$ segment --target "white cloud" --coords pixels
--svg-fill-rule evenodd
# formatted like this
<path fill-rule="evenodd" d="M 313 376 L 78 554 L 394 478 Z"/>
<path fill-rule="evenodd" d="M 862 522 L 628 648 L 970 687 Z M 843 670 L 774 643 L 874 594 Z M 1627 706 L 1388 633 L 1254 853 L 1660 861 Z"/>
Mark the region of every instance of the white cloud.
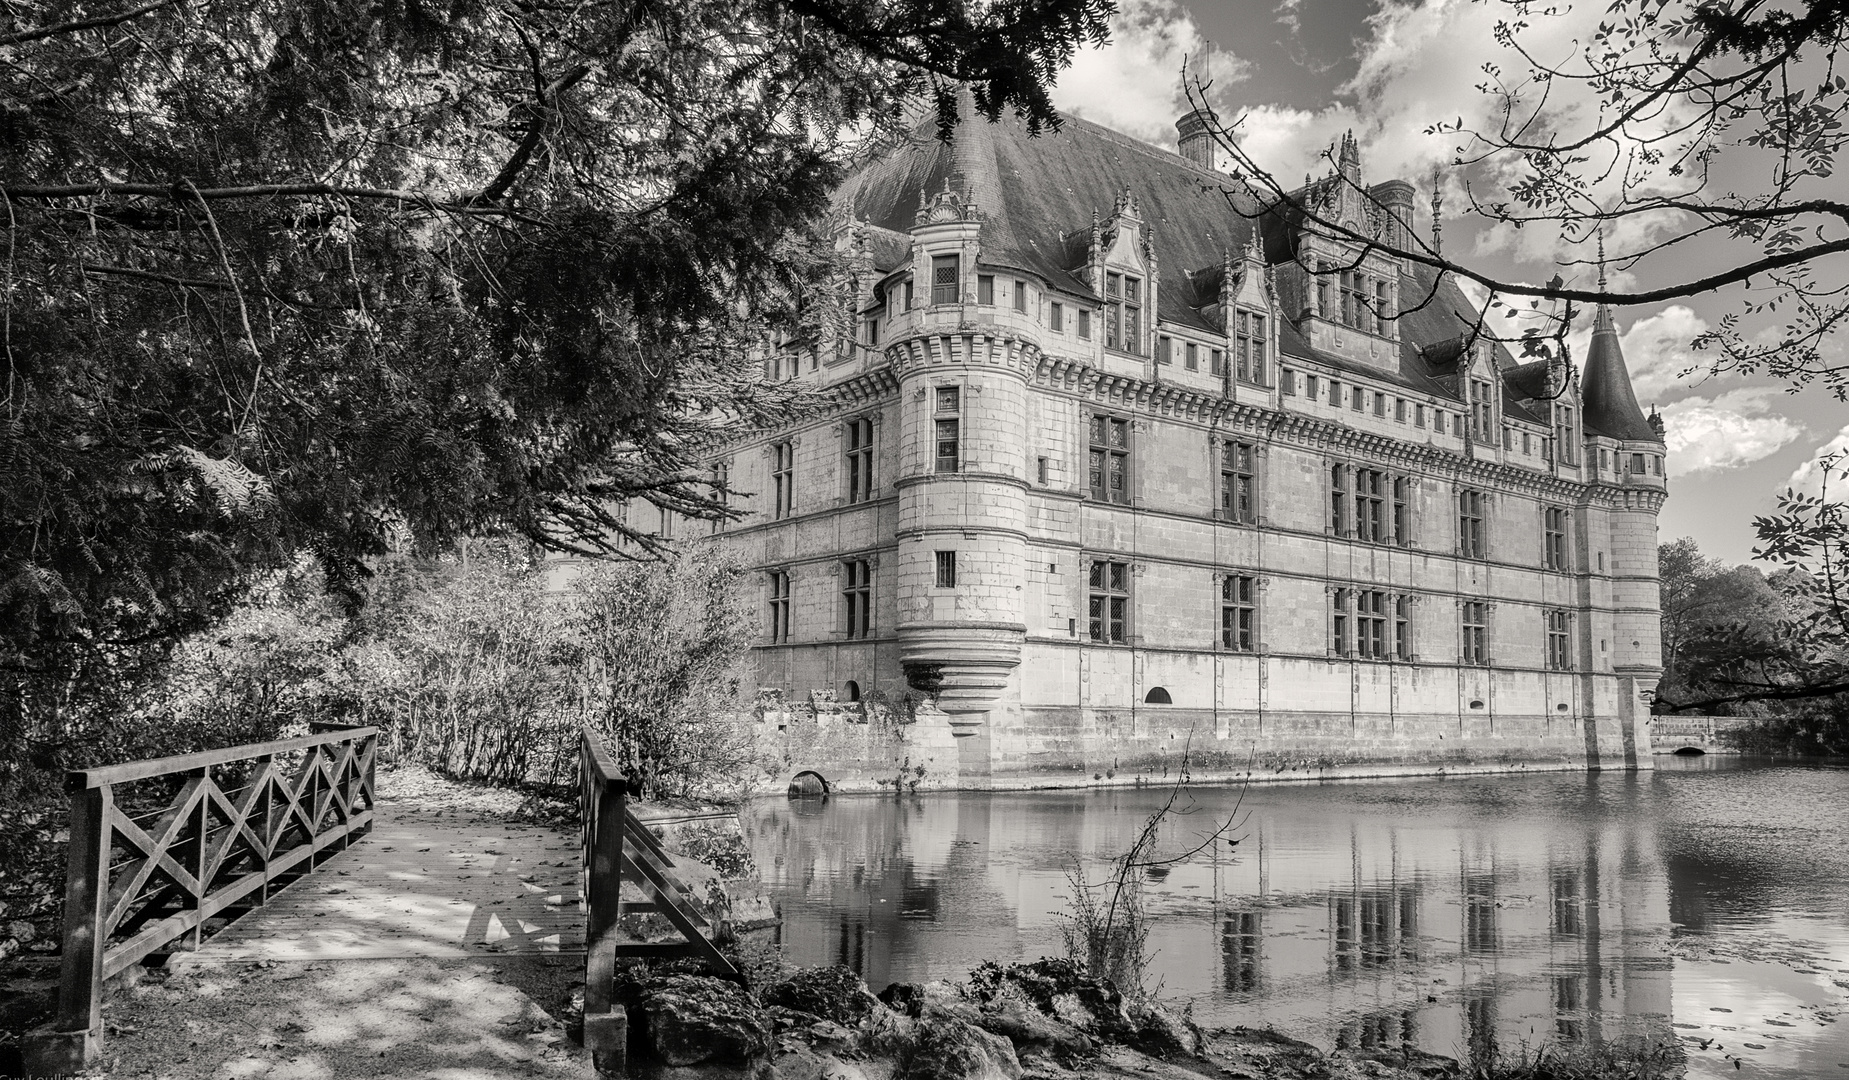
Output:
<path fill-rule="evenodd" d="M 1710 399 L 1692 395 L 1661 410 L 1666 426 L 1667 468 L 1671 476 L 1686 476 L 1706 471 L 1719 471 L 1738 467 L 1767 457 L 1804 434 L 1802 426 L 1781 415 L 1770 414 L 1768 399 L 1778 392 L 1770 387 L 1732 390 Z"/>
<path fill-rule="evenodd" d="M 1785 486 L 1814 496 L 1820 494 L 1825 473 L 1820 461 L 1822 457 L 1849 455 L 1849 426 L 1845 426 L 1832 439 L 1817 447 L 1806 461 L 1795 470 L 1787 480 Z M 1849 459 L 1838 459 L 1831 470 L 1829 478 L 1834 492 L 1832 502 L 1845 498 L 1845 484 L 1849 482 Z"/>
<path fill-rule="evenodd" d="M 1057 108 L 1157 145 L 1175 146 L 1175 122 L 1189 109 L 1181 82 L 1184 58 L 1191 82 L 1199 72 L 1205 55 L 1211 84 L 1210 97 L 1224 117 L 1228 87 L 1244 78 L 1249 66 L 1228 50 L 1217 48 L 1205 39 L 1191 15 L 1175 0 L 1124 0 L 1112 25 L 1112 42 L 1107 48 L 1082 50 L 1059 78 L 1052 96 Z"/>
<path fill-rule="evenodd" d="M 1227 120 L 1239 145 L 1252 160 L 1267 171 L 1287 190 L 1296 187 L 1305 174 L 1322 176 L 1332 167 L 1329 158 L 1343 132 L 1356 128 L 1356 113 L 1346 107 L 1334 106 L 1314 111 L 1274 105 L 1238 108 Z"/>

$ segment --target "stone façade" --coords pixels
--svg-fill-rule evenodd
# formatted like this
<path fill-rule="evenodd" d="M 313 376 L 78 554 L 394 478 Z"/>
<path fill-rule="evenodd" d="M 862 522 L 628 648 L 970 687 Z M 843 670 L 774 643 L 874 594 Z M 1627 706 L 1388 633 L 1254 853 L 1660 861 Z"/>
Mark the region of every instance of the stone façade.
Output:
<path fill-rule="evenodd" d="M 719 539 L 756 571 L 766 629 L 751 658 L 757 683 L 791 698 L 928 699 L 915 723 L 844 738 L 773 736 L 793 749 L 789 771 L 813 769 L 849 785 L 890 772 L 910 740 L 930 749 L 930 785 L 1001 786 L 1163 776 L 1188 752 L 1194 775 L 1328 775 L 1509 768 L 1649 767 L 1646 705 L 1660 671 L 1655 517 L 1664 497 L 1661 423 L 1640 413 L 1605 311 L 1583 370 L 1516 363 L 1504 349 L 1468 334 L 1475 311 L 1452 282 L 1373 252 L 1361 256 L 1286 213 L 1230 204 L 1209 169 L 1096 126 L 1069 119 L 1061 132 L 1032 140 L 1012 122 L 964 124 L 948 146 L 921 132 L 853 177 L 837 196 L 859 306 L 852 333 L 818 347 L 775 352 L 766 374 L 828 388 L 835 411 L 727 448 L 715 461 L 754 511 Z M 1336 171 L 1299 194 L 1377 231 L 1412 227 L 1411 186 L 1395 181 L 1366 187 L 1352 142 L 1345 142 Z M 1226 576 L 1249 578 L 1250 634 L 1224 637 Z M 870 576 L 870 629 L 849 614 L 850 562 L 865 562 Z M 787 575 L 787 634 L 775 640 L 771 575 Z M 871 431 L 871 482 L 855 483 L 848 455 Z M 1121 565 L 1123 589 L 1092 589 L 1092 564 Z M 1383 483 L 1378 539 L 1356 493 Z M 1383 649 L 1361 627 L 1369 603 L 1383 606 Z M 1466 494 L 1484 525 L 1474 550 L 1459 512 Z M 1477 654 L 1467 655 L 1465 613 L 1484 628 Z M 1124 601 L 1123 638 L 1113 641 L 1111 599 Z M 939 586 L 944 552 L 954 552 L 955 585 Z M 1136 281 L 1135 333 L 1125 309 L 1126 280 Z M 1549 567 L 1548 525 L 1566 534 Z M 1225 494 L 1244 475 L 1251 499 Z M 1228 473 L 1229 443 L 1247 457 Z"/>

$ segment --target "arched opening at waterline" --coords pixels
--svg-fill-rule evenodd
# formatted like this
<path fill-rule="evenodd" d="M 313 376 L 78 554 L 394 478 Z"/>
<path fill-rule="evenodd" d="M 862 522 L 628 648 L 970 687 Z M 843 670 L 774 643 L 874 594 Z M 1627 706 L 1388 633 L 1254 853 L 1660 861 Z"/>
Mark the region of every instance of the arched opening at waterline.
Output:
<path fill-rule="evenodd" d="M 789 798 L 824 798 L 830 793 L 826 779 L 815 771 L 803 771 L 793 777 L 788 790 Z"/>

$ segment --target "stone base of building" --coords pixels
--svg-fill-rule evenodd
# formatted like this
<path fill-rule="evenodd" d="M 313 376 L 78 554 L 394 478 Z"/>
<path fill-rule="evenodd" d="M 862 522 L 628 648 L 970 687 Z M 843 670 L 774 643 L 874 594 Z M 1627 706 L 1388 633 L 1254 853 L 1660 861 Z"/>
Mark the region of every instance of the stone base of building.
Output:
<path fill-rule="evenodd" d="M 903 717 L 886 710 L 833 706 L 763 713 L 756 721 L 759 748 L 773 766 L 772 791 L 783 792 L 805 773 L 820 777 L 830 792 L 925 792 L 933 790 L 1013 790 L 1166 784 L 1186 773 L 1196 783 L 1263 782 L 1578 770 L 1641 770 L 1653 768 L 1648 729 L 1615 717 L 1527 716 L 1461 717 L 1267 712 L 1261 715 L 1175 708 L 1122 710 L 1071 708 L 1000 710 L 971 735 L 928 707 Z"/>

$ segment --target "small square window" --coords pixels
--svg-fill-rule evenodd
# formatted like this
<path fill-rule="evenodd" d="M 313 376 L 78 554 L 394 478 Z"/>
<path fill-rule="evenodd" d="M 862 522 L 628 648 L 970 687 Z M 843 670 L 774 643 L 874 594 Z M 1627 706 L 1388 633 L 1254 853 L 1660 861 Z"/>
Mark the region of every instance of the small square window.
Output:
<path fill-rule="evenodd" d="M 941 588 L 955 588 L 957 584 L 957 563 L 955 550 L 945 551 L 935 551 L 936 587 Z"/>

